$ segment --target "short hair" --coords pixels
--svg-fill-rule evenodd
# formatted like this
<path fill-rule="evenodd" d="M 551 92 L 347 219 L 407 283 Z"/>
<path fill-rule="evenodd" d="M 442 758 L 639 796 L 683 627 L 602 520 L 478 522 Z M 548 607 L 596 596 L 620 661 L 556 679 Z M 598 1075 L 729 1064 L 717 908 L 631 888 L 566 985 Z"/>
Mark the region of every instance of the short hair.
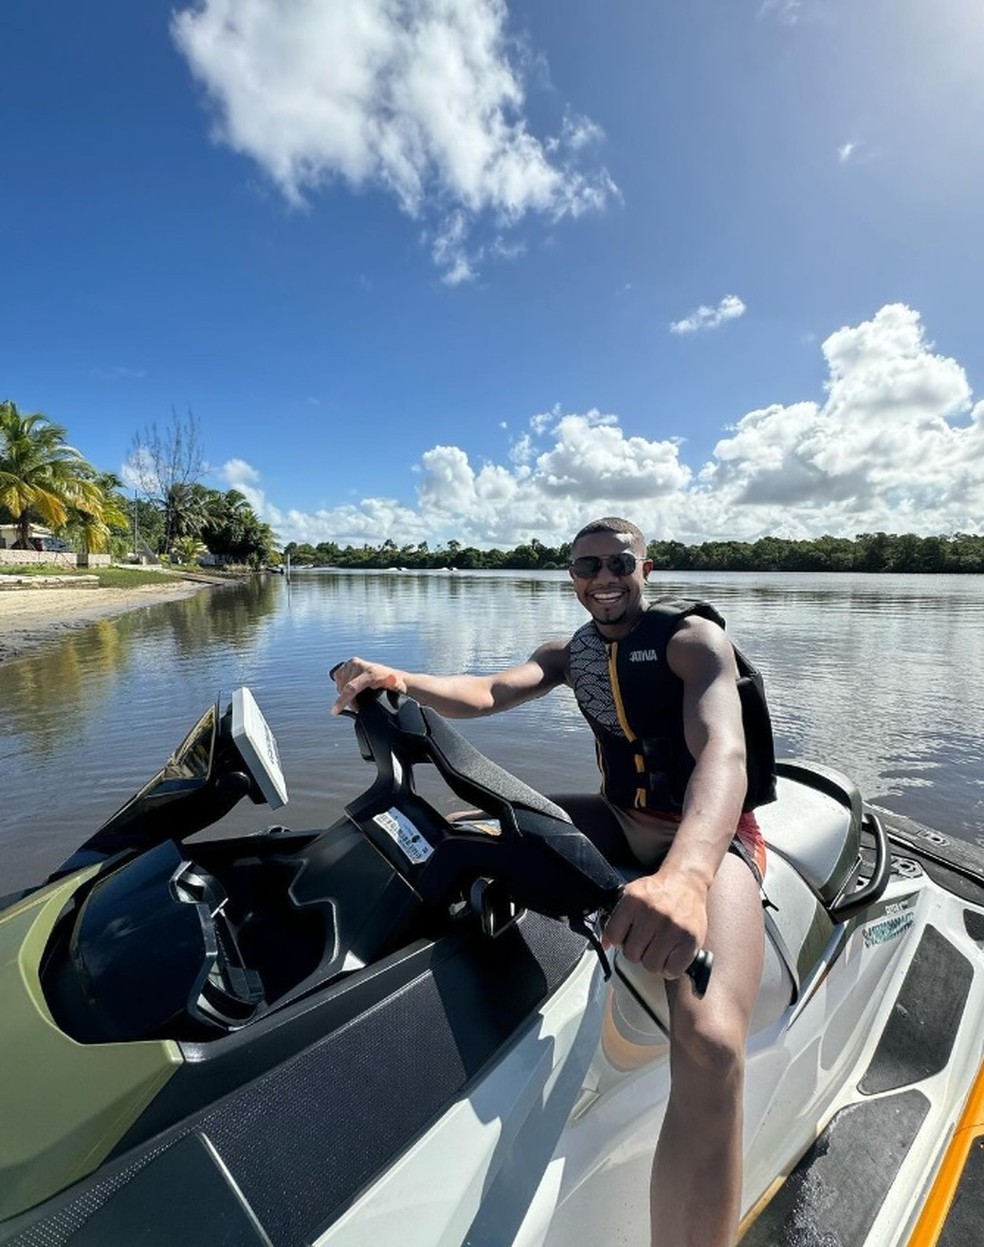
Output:
<path fill-rule="evenodd" d="M 581 528 L 575 536 L 572 542 L 572 549 L 581 538 L 596 533 L 611 533 L 631 538 L 630 544 L 636 547 L 641 554 L 645 557 L 646 549 L 646 541 L 642 530 L 632 522 L 620 517 L 608 516 L 590 522 Z"/>

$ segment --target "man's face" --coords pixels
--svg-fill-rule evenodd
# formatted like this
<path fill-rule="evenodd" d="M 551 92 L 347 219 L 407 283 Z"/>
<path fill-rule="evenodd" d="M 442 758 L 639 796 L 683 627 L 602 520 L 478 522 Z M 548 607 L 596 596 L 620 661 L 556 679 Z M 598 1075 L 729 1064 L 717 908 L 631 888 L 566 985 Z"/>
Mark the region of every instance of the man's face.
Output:
<path fill-rule="evenodd" d="M 643 585 L 652 565 L 639 550 L 633 548 L 631 536 L 624 534 L 598 532 L 579 538 L 572 549 L 571 562 L 587 557 L 601 564 L 587 575 L 578 575 L 572 568 L 570 573 L 578 599 L 592 616 L 602 634 L 615 636 L 628 630 L 635 622 L 643 608 Z M 627 574 L 619 574 L 619 569 L 610 567 L 608 561 L 626 553 L 635 555 L 635 569 Z"/>

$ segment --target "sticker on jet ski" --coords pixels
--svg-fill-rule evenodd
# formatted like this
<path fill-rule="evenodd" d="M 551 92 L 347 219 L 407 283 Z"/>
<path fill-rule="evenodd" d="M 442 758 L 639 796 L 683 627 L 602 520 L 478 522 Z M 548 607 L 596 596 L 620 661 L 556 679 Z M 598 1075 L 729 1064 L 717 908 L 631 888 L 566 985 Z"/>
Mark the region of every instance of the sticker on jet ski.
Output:
<path fill-rule="evenodd" d="M 373 820 L 394 842 L 410 862 L 419 864 L 427 860 L 433 854 L 433 848 L 404 814 L 395 807 L 374 816 Z"/>
<path fill-rule="evenodd" d="M 913 927 L 915 919 L 915 897 L 887 905 L 885 916 L 866 925 L 863 930 L 864 946 L 870 948 L 898 938 Z"/>

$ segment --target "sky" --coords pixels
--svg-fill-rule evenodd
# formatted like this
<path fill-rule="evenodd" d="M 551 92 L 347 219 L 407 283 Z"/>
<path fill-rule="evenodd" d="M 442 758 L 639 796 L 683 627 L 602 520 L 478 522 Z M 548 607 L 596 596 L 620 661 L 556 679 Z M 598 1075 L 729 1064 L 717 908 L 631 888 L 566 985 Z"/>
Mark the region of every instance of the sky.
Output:
<path fill-rule="evenodd" d="M 896 532 L 984 532 L 984 327 L 981 230 L 984 177 L 984 4 L 979 0 L 164 0 L 2 0 L 0 20 L 4 89 L 0 98 L 0 396 L 62 425 L 88 460 L 132 483 L 135 440 L 190 413 L 199 424 L 209 487 L 240 489 L 283 541 L 511 546 L 534 537 L 555 545 L 601 514 L 627 515 L 653 538 L 687 541 Z"/>

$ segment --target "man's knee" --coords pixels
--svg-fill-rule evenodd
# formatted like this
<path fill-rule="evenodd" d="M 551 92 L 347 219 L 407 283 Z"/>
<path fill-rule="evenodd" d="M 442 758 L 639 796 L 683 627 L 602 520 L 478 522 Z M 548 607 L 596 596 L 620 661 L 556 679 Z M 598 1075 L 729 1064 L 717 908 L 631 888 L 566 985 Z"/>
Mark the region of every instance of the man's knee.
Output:
<path fill-rule="evenodd" d="M 717 1085 L 742 1080 L 745 1057 L 746 1029 L 743 1019 L 708 1013 L 700 1017 L 696 1011 L 682 1011 L 674 1020 L 672 1031 L 673 1066 L 689 1069 L 695 1076 L 708 1079 Z"/>

